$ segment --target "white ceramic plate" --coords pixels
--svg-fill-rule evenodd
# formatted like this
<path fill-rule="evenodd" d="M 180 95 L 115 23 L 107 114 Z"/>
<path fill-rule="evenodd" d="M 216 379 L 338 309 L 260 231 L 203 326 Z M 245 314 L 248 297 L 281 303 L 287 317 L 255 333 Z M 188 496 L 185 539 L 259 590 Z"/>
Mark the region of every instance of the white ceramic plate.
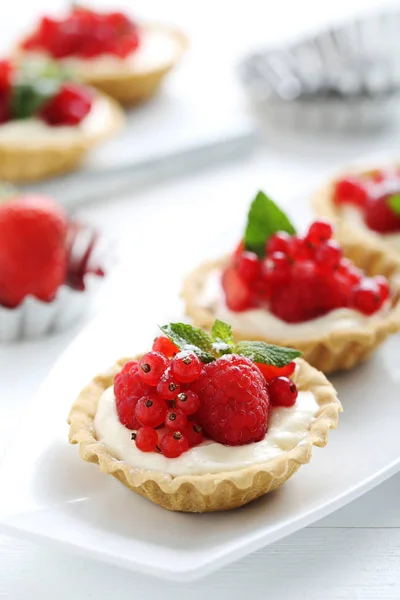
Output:
<path fill-rule="evenodd" d="M 43 385 L 0 467 L 0 527 L 8 532 L 64 547 L 97 559 L 173 580 L 191 580 L 205 575 L 261 547 L 271 543 L 317 520 L 370 489 L 400 469 L 398 438 L 400 366 L 398 362 L 399 338 L 392 338 L 368 364 L 335 379 L 345 410 L 338 429 L 331 433 L 327 449 L 317 449 L 310 465 L 305 466 L 280 490 L 242 509 L 221 514 L 191 515 L 170 513 L 135 495 L 114 479 L 101 473 L 97 467 L 79 460 L 77 447 L 68 446 L 66 418 L 70 405 L 80 388 L 94 373 L 110 364 L 115 358 L 145 349 L 152 331 L 148 318 L 142 319 L 139 332 L 137 321 L 134 332 L 129 319 L 124 318 L 124 327 L 109 316 L 92 323 L 64 354 Z M 160 322 L 166 316 L 158 314 Z"/>

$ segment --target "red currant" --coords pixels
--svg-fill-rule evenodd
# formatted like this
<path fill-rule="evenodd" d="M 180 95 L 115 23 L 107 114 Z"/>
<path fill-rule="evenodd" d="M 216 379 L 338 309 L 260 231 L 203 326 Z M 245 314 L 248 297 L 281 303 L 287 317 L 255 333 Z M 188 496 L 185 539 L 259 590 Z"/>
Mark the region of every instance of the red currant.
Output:
<path fill-rule="evenodd" d="M 339 245 L 336 241 L 332 240 L 328 240 L 327 242 L 323 243 L 318 247 L 316 251 L 315 258 L 316 263 L 320 265 L 324 270 L 330 271 L 336 268 L 339 264 L 342 258 L 342 251 Z"/>
<path fill-rule="evenodd" d="M 166 427 L 170 430 L 175 431 L 180 431 L 184 430 L 187 425 L 187 418 L 183 411 L 179 409 L 171 409 L 167 411 L 164 423 Z"/>
<path fill-rule="evenodd" d="M 287 365 L 283 367 L 279 367 L 262 363 L 255 363 L 265 377 L 266 381 L 270 381 L 280 376 L 284 376 L 288 377 L 294 373 L 297 364 L 293 361 Z"/>
<path fill-rule="evenodd" d="M 137 419 L 143 426 L 154 427 L 160 426 L 164 421 L 167 409 L 167 405 L 165 401 L 160 398 L 155 394 L 151 394 L 141 398 L 138 402 L 135 409 L 135 415 Z"/>
<path fill-rule="evenodd" d="M 171 371 L 176 380 L 182 383 L 190 383 L 198 379 L 202 371 L 203 367 L 202 363 L 193 351 L 183 351 L 176 355 L 171 362 Z"/>
<path fill-rule="evenodd" d="M 378 283 L 373 279 L 365 278 L 353 288 L 351 303 L 353 308 L 367 315 L 371 315 L 378 310 L 382 303 L 381 291 Z"/>
<path fill-rule="evenodd" d="M 291 264 L 287 256 L 281 252 L 273 252 L 270 256 L 263 261 L 262 268 L 262 273 L 265 280 L 272 286 L 283 284 L 289 280 L 291 275 Z"/>
<path fill-rule="evenodd" d="M 400 216 L 394 212 L 394 211 L 390 206 L 390 198 L 391 194 L 387 194 L 377 199 L 370 199 L 365 210 L 365 222 L 369 228 L 380 233 L 388 233 L 398 231 L 400 230 Z"/>
<path fill-rule="evenodd" d="M 181 432 L 176 431 L 165 434 L 161 441 L 160 447 L 163 455 L 168 458 L 176 458 L 178 457 L 189 449 L 189 443 L 187 438 Z"/>
<path fill-rule="evenodd" d="M 157 392 L 162 399 L 169 400 L 173 400 L 180 392 L 180 384 L 176 380 L 172 374 L 171 368 L 169 366 L 163 374 L 160 379 L 157 385 Z"/>
<path fill-rule="evenodd" d="M 179 348 L 166 336 L 160 336 L 154 339 L 152 350 L 158 352 L 162 354 L 168 358 L 172 357 L 179 352 Z"/>
<path fill-rule="evenodd" d="M 152 386 L 156 386 L 168 365 L 168 360 L 163 354 L 154 351 L 150 351 L 143 356 L 139 362 L 139 375 L 143 381 Z"/>
<path fill-rule="evenodd" d="M 336 184 L 334 194 L 334 201 L 339 204 L 344 203 L 350 203 L 362 207 L 366 205 L 368 198 L 368 191 L 362 181 L 354 177 L 349 177 L 339 180 Z"/>
<path fill-rule="evenodd" d="M 296 236 L 292 236 L 289 241 L 289 246 L 287 252 L 292 261 L 298 261 L 311 259 L 313 255 L 312 249 L 307 241 Z"/>
<path fill-rule="evenodd" d="M 278 232 L 271 236 L 268 240 L 266 244 L 266 253 L 267 255 L 271 254 L 275 252 L 282 252 L 285 254 L 287 253 L 289 244 L 290 236 L 287 232 Z"/>
<path fill-rule="evenodd" d="M 359 282 L 363 276 L 362 271 L 353 264 L 350 260 L 346 258 L 342 258 L 337 268 L 337 272 L 341 275 L 348 279 L 351 284 L 354 284 Z"/>
<path fill-rule="evenodd" d="M 333 229 L 330 223 L 326 221 L 314 221 L 309 228 L 306 238 L 306 241 L 313 246 L 318 246 L 322 243 L 326 242 L 332 237 Z"/>
<path fill-rule="evenodd" d="M 252 252 L 245 251 L 238 257 L 237 262 L 237 271 L 240 277 L 245 281 L 251 282 L 257 278 L 260 272 L 260 268 L 261 264 L 256 254 Z"/>
<path fill-rule="evenodd" d="M 156 431 L 151 427 L 142 427 L 134 434 L 134 437 L 137 448 L 143 452 L 151 452 L 155 450 L 158 443 L 158 435 Z"/>
<path fill-rule="evenodd" d="M 274 406 L 279 406 L 290 407 L 294 405 L 296 401 L 298 394 L 298 390 L 296 384 L 291 380 L 287 377 L 278 377 L 269 382 L 269 393 L 271 404 Z"/>
<path fill-rule="evenodd" d="M 189 443 L 189 447 L 193 447 L 201 444 L 204 439 L 203 432 L 201 426 L 194 423 L 188 423 L 188 425 L 183 432 Z"/>
<path fill-rule="evenodd" d="M 197 412 L 199 408 L 200 404 L 200 400 L 197 394 L 190 390 L 187 390 L 177 395 L 175 401 L 177 408 L 181 409 L 186 415 L 191 415 Z"/>

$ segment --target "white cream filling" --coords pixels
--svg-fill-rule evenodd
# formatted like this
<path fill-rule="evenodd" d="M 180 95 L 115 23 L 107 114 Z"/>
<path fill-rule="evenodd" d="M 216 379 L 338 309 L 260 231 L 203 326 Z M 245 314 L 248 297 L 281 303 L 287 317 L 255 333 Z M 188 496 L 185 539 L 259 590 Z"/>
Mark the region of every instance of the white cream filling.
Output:
<path fill-rule="evenodd" d="M 318 335 L 336 331 L 350 330 L 355 327 L 378 320 L 387 314 L 390 308 L 390 302 L 385 303 L 383 307 L 372 316 L 367 316 L 353 309 L 343 308 L 334 310 L 322 316 L 308 321 L 297 323 L 287 323 L 263 308 L 254 309 L 237 312 L 230 311 L 225 304 L 224 295 L 221 284 L 221 269 L 215 269 L 209 273 L 200 296 L 197 302 L 199 307 L 211 309 L 216 317 L 231 324 L 234 329 L 245 333 L 263 336 L 273 339 L 277 338 L 284 339 L 308 339 Z"/>
<path fill-rule="evenodd" d="M 152 28 L 142 28 L 140 32 L 140 46 L 125 58 L 121 58 L 113 54 L 105 54 L 88 59 L 73 57 L 64 58 L 60 62 L 84 79 L 100 76 L 110 76 L 129 73 L 143 73 L 169 65 L 180 52 L 181 46 L 180 40 L 167 30 Z M 49 55 L 44 52 L 28 52 L 32 59 L 48 59 Z"/>
<path fill-rule="evenodd" d="M 340 209 L 341 216 L 347 221 L 350 222 L 363 230 L 368 232 L 382 239 L 390 246 L 397 251 L 400 252 L 400 232 L 388 233 L 379 233 L 372 230 L 367 226 L 364 220 L 362 210 L 356 206 L 343 203 Z"/>
<path fill-rule="evenodd" d="M 198 446 L 190 449 L 178 458 L 169 459 L 156 452 L 144 453 L 137 449 L 135 444 L 131 439 L 131 431 L 120 423 L 116 409 L 113 387 L 109 387 L 102 395 L 99 401 L 94 421 L 96 435 L 100 442 L 114 453 L 117 458 L 137 468 L 162 472 L 175 476 L 186 475 L 197 475 L 230 471 L 243 468 L 266 461 L 294 448 L 304 439 L 319 408 L 314 395 L 308 391 L 301 391 L 294 406 L 289 408 L 279 407 L 271 409 L 268 431 L 264 439 L 258 442 L 242 446 L 233 447 L 210 441 L 205 442 Z"/>
<path fill-rule="evenodd" d="M 83 133 L 90 135 L 95 135 L 101 132 L 105 128 L 107 128 L 111 117 L 111 107 L 108 100 L 100 96 L 95 99 L 91 109 L 87 116 L 77 126 L 52 126 L 37 118 L 22 119 L 6 122 L 0 126 L 0 143 L 7 143 L 8 145 L 17 144 L 15 145 L 33 146 L 53 140 L 62 145 L 63 143 L 68 144 L 80 139 Z"/>

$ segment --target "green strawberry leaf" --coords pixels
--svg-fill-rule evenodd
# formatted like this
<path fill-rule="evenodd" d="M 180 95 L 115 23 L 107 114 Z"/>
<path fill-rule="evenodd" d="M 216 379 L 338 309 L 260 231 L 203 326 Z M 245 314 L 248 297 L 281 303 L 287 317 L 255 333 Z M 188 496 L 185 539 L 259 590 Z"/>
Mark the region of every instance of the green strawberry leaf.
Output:
<path fill-rule="evenodd" d="M 212 362 L 215 358 L 213 351 L 212 341 L 209 335 L 201 329 L 197 328 L 185 323 L 170 323 L 160 327 L 164 334 L 177 346 L 182 350 L 191 350 L 199 357 L 201 361 L 205 363 Z"/>
<path fill-rule="evenodd" d="M 281 347 L 269 344 L 259 341 L 241 341 L 236 344 L 233 349 L 234 353 L 242 355 L 254 362 L 261 363 L 278 367 L 282 367 L 288 364 L 301 355 L 301 352 L 292 348 Z"/>
<path fill-rule="evenodd" d="M 400 194 L 399 193 L 395 194 L 394 194 L 388 198 L 387 202 L 389 206 L 393 211 L 396 215 L 400 215 Z"/>
<path fill-rule="evenodd" d="M 212 344 L 214 351 L 220 354 L 231 353 L 234 342 L 233 334 L 231 326 L 218 319 L 216 319 L 211 330 Z"/>
<path fill-rule="evenodd" d="M 279 231 L 284 231 L 292 235 L 296 233 L 296 230 L 284 212 L 263 192 L 259 191 L 252 203 L 248 215 L 248 220 L 245 232 L 244 240 L 246 249 L 256 253 L 259 258 L 265 257 L 265 243 L 271 236 Z"/>

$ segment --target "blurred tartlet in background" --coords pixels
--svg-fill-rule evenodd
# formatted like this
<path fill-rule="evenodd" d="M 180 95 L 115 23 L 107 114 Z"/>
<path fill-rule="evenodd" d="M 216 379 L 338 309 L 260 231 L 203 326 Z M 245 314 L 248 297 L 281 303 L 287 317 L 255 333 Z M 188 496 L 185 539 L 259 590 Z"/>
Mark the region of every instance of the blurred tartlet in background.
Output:
<path fill-rule="evenodd" d="M 78 167 L 88 150 L 104 139 L 118 131 L 124 122 L 124 115 L 118 104 L 98 91 L 83 84 L 72 81 L 70 73 L 52 62 L 40 60 L 28 60 L 17 65 L 8 60 L 1 60 L 0 65 L 0 178 L 7 181 L 16 182 L 34 181 L 70 171 Z"/>
<path fill-rule="evenodd" d="M 392 164 L 382 168 L 351 169 L 328 182 L 315 195 L 313 200 L 314 208 L 319 215 L 332 220 L 336 223 L 336 236 L 343 245 L 349 243 L 357 238 L 363 246 L 373 248 L 380 251 L 383 258 L 391 257 L 392 261 L 396 261 L 400 264 L 400 166 Z M 380 267 L 377 263 L 375 270 L 377 272 Z"/>
<path fill-rule="evenodd" d="M 25 338 L 34 338 L 70 326 L 83 316 L 105 274 L 103 261 L 99 254 L 98 233 L 85 226 L 69 220 L 65 212 L 52 199 L 37 195 L 11 195 L 0 200 L 0 342 L 7 342 Z"/>
<path fill-rule="evenodd" d="M 22 57 L 30 56 L 50 58 L 74 70 L 76 74 L 82 81 L 99 89 L 125 105 L 131 105 L 146 100 L 156 92 L 163 78 L 177 63 L 187 46 L 187 40 L 183 33 L 167 25 L 155 24 L 138 24 L 123 12 L 99 12 L 81 7 L 75 7 L 67 14 L 59 18 L 45 16 L 17 46 L 17 56 Z"/>

